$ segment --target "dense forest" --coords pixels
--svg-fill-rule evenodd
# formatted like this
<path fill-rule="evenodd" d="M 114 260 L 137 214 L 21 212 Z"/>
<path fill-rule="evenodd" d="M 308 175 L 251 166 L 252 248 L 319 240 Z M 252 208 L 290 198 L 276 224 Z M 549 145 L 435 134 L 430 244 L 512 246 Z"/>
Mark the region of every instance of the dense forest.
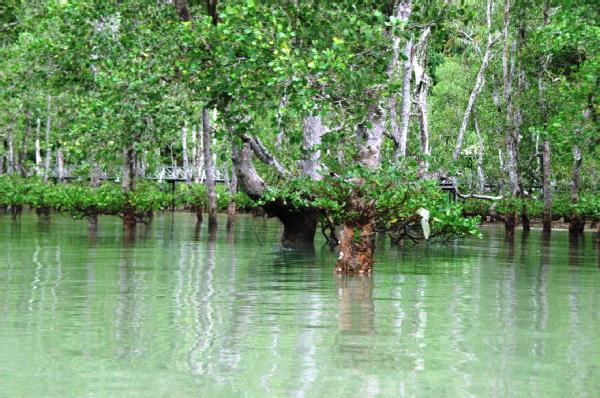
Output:
<path fill-rule="evenodd" d="M 0 205 L 17 217 L 24 205 L 34 208 L 43 219 L 53 211 L 90 219 L 90 228 L 96 228 L 99 214 L 121 215 L 126 230 L 151 219 L 154 212 L 171 206 L 195 211 L 199 222 L 207 211 L 209 229 L 215 230 L 218 211 L 228 211 L 228 229 L 234 225 L 236 209 L 260 208 L 283 223 L 282 246 L 295 248 L 311 245 L 319 229 L 341 249 L 335 269 L 349 273 L 369 273 L 373 266 L 375 233 L 387 233 L 393 241 L 445 240 L 453 236 L 476 235 L 480 220 L 502 222 L 509 236 L 519 224 L 528 231 L 531 219 L 540 219 L 547 235 L 556 221 L 566 222 L 573 237 L 600 222 L 600 133 L 598 124 L 600 81 L 600 9 L 596 0 L 362 0 L 358 1 L 282 0 L 4 0 L 0 6 Z M 168 185 L 164 170 L 180 170 L 181 183 Z"/>

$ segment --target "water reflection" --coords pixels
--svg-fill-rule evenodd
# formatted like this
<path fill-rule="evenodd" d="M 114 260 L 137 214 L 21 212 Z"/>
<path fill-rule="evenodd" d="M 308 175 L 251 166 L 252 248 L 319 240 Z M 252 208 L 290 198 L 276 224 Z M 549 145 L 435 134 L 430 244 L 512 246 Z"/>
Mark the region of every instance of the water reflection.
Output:
<path fill-rule="evenodd" d="M 36 219 L 23 218 L 21 234 L 14 233 L 13 224 L 0 222 L 0 328 L 2 373 L 17 381 L 2 386 L 12 396 L 65 396 L 57 384 L 83 395 L 119 396 L 146 393 L 151 396 L 384 396 L 589 396 L 600 388 L 600 369 L 595 366 L 600 355 L 597 298 L 600 294 L 597 245 L 588 239 L 570 243 L 566 234 L 556 230 L 550 240 L 535 232 L 505 241 L 502 231 L 487 231 L 484 240 L 461 240 L 449 247 L 378 248 L 377 268 L 373 276 L 332 275 L 331 265 L 335 258 L 326 245 L 309 254 L 275 251 L 278 225 L 239 218 L 235 234 L 227 234 L 223 226 L 211 240 L 208 231 L 194 231 L 194 220 L 176 214 L 173 228 L 171 215 L 160 217 L 132 240 L 124 238 L 119 220 L 101 222 L 96 238 L 89 240 L 86 223 L 75 224 L 53 220 L 47 232 L 39 232 Z M 257 243 L 255 222 L 259 225 L 263 246 Z"/>
<path fill-rule="evenodd" d="M 373 279 L 371 276 L 351 275 L 342 275 L 336 274 L 334 277 L 336 281 L 337 294 L 339 302 L 339 330 L 344 333 L 363 335 L 373 334 L 375 332 L 374 321 L 374 308 L 372 295 L 373 293 Z"/>

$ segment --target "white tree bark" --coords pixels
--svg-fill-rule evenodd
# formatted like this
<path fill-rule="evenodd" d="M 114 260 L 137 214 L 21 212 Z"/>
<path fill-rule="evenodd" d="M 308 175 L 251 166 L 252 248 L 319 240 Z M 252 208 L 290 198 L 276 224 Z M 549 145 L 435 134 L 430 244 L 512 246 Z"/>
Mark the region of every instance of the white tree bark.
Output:
<path fill-rule="evenodd" d="M 403 67 L 403 76 L 402 97 L 400 119 L 401 126 L 399 136 L 399 149 L 396 154 L 396 161 L 400 157 L 406 157 L 406 152 L 409 126 L 412 101 L 411 96 L 412 69 L 413 67 L 412 59 L 413 55 L 413 42 L 410 38 L 405 45 L 405 59 Z"/>
<path fill-rule="evenodd" d="M 405 94 L 410 96 L 411 66 L 410 66 L 407 74 L 406 69 L 406 61 L 404 64 L 404 73 L 402 95 L 403 95 L 400 118 L 398 118 L 397 101 L 397 96 L 394 92 L 390 97 L 389 104 L 391 135 L 396 147 L 396 158 L 401 155 L 405 157 L 406 147 L 406 137 L 403 133 L 404 121 L 406 116 L 410 117 L 408 110 L 408 116 L 405 110 L 406 102 L 410 107 L 410 97 L 406 97 Z M 392 57 L 387 72 L 389 81 L 393 81 L 398 77 L 399 68 L 401 36 L 392 33 Z M 412 0 L 403 0 L 397 4 L 395 17 L 402 23 L 406 25 L 412 12 Z M 410 60 L 412 44 L 412 40 L 409 38 L 405 49 L 405 53 L 409 66 L 410 64 Z M 409 90 L 404 90 L 406 86 Z"/>
<path fill-rule="evenodd" d="M 422 157 L 419 163 L 419 175 L 424 175 L 427 173 L 429 166 L 428 158 L 431 153 L 429 142 L 428 113 L 427 106 L 427 99 L 430 83 L 430 79 L 426 72 L 426 56 L 428 39 L 432 28 L 429 26 L 424 29 L 418 42 L 415 48 L 413 59 L 412 59 L 415 76 L 415 97 L 418 109 L 420 133 L 420 144 Z"/>
<path fill-rule="evenodd" d="M 302 144 L 303 158 L 300 163 L 302 174 L 314 180 L 320 180 L 322 179 L 320 158 L 321 160 L 321 152 L 317 147 L 321 144 L 321 140 L 324 130 L 320 116 L 306 116 L 303 121 L 303 142 Z"/>
<path fill-rule="evenodd" d="M 186 125 L 184 125 L 181 130 L 182 155 L 183 161 L 183 167 L 185 175 L 186 183 L 189 184 L 191 183 L 191 172 L 190 168 L 188 155 L 187 140 L 188 130 Z"/>
<path fill-rule="evenodd" d="M 465 133 L 466 131 L 475 102 L 485 83 L 485 72 L 492 54 L 492 50 L 495 40 L 492 31 L 491 20 L 492 22 L 492 1 L 488 0 L 487 5 L 487 25 L 488 29 L 486 49 L 482 61 L 482 63 L 479 69 L 475 84 L 470 94 L 469 100 L 466 108 L 458 134 L 456 146 L 453 155 L 453 159 L 455 162 L 459 158 Z"/>
<path fill-rule="evenodd" d="M 479 147 L 477 161 L 477 168 L 478 182 L 479 192 L 485 192 L 485 177 L 483 169 L 484 144 L 479 127 L 477 117 L 474 117 L 473 119 L 475 130 L 477 136 Z"/>
<path fill-rule="evenodd" d="M 196 144 L 195 167 L 195 182 L 200 182 L 202 179 L 203 160 L 202 141 L 202 128 L 201 124 L 196 126 L 195 132 L 196 140 Z"/>
<path fill-rule="evenodd" d="M 8 145 L 7 151 L 8 149 L 7 158 L 7 174 L 12 175 L 15 171 L 15 161 L 14 144 L 14 140 L 13 133 L 11 129 L 9 129 L 7 135 L 7 147 Z"/>
<path fill-rule="evenodd" d="M 44 162 L 43 179 L 45 183 L 48 180 L 52 155 L 50 143 L 50 137 L 52 120 L 51 109 L 51 97 L 49 94 L 47 97 L 47 117 L 46 121 L 45 142 L 45 157 Z"/>
<path fill-rule="evenodd" d="M 60 183 L 64 182 L 65 180 L 64 160 L 64 156 L 63 152 L 61 148 L 58 148 L 56 152 L 57 172 L 57 178 Z"/>
<path fill-rule="evenodd" d="M 35 150 L 35 167 L 36 175 L 40 176 L 42 172 L 42 162 L 41 149 L 40 136 L 41 122 L 40 118 L 37 118 L 36 123 L 36 127 Z"/>
<path fill-rule="evenodd" d="M 509 34 L 510 16 L 510 0 L 505 0 L 504 7 L 503 32 L 502 31 L 503 41 L 502 61 L 503 73 L 504 95 L 506 118 L 505 139 L 507 156 L 506 163 L 506 168 L 508 172 L 508 182 L 510 194 L 515 195 L 519 192 L 519 180 L 517 167 L 518 140 L 515 136 L 515 131 L 512 98 L 512 89 L 515 64 L 515 42 L 511 47 Z"/>
<path fill-rule="evenodd" d="M 371 105 L 368 110 L 367 120 L 371 127 L 361 126 L 357 129 L 357 144 L 359 149 L 358 154 L 358 162 L 365 167 L 369 169 L 374 169 L 378 167 L 380 163 L 380 153 L 385 129 L 383 116 L 381 111 L 377 105 Z"/>

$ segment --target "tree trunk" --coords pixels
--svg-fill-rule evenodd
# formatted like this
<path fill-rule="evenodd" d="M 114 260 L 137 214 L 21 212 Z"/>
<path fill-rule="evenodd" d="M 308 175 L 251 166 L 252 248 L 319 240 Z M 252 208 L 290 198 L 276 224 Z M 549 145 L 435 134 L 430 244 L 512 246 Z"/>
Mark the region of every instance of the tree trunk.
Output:
<path fill-rule="evenodd" d="M 397 161 L 399 157 L 406 157 L 406 152 L 409 126 L 412 101 L 410 91 L 411 93 L 412 71 L 412 62 L 413 40 L 409 38 L 405 46 L 405 53 L 404 51 L 405 59 L 403 65 L 403 74 L 402 97 L 400 118 L 399 149 L 395 155 L 395 160 Z"/>
<path fill-rule="evenodd" d="M 320 116 L 309 116 L 304 118 L 303 125 L 303 141 L 302 146 L 303 158 L 300 162 L 302 174 L 314 180 L 322 180 L 320 159 L 321 157 L 321 151 L 317 147 L 321 144 L 321 140 L 324 130 Z"/>
<path fill-rule="evenodd" d="M 358 223 L 350 223 L 345 225 L 341 235 L 340 246 L 340 250 L 336 264 L 336 272 L 351 274 L 357 274 L 371 273 L 374 261 L 375 239 L 374 225 L 371 221 L 362 225 Z"/>
<path fill-rule="evenodd" d="M 417 104 L 419 118 L 421 157 L 419 164 L 419 175 L 423 175 L 427 173 L 429 166 L 429 157 L 430 153 L 429 140 L 428 115 L 427 104 L 427 97 L 430 83 L 430 79 L 426 72 L 427 46 L 429 35 L 431 31 L 431 27 L 426 27 L 423 32 L 415 48 L 415 53 L 412 61 L 415 75 L 415 96 Z"/>
<path fill-rule="evenodd" d="M 180 19 L 183 21 L 191 21 L 191 14 L 188 7 L 187 0 L 175 0 L 175 7 Z"/>
<path fill-rule="evenodd" d="M 45 154 L 43 176 L 43 181 L 47 182 L 49 176 L 51 160 L 51 156 L 50 137 L 52 120 L 51 113 L 51 96 L 47 96 L 47 115 L 45 137 Z"/>
<path fill-rule="evenodd" d="M 429 157 L 431 153 L 430 149 L 429 140 L 428 115 L 427 102 L 427 98 L 429 87 L 429 79 L 427 75 L 425 75 L 419 86 L 417 93 L 417 105 L 419 117 L 421 155 L 422 154 L 419 164 L 419 175 L 424 175 L 428 172 L 429 166 Z"/>
<path fill-rule="evenodd" d="M 38 177 L 42 175 L 42 166 L 41 145 L 40 138 L 41 122 L 40 118 L 37 118 L 36 123 L 36 127 L 35 150 L 35 173 Z"/>
<path fill-rule="evenodd" d="M 473 119 L 475 129 L 478 141 L 479 147 L 478 155 L 477 160 L 477 166 L 478 182 L 479 192 L 483 193 L 485 190 L 485 177 L 483 167 L 484 145 L 483 139 L 479 127 L 476 115 Z"/>
<path fill-rule="evenodd" d="M 513 210 L 513 211 L 506 214 L 504 216 L 505 232 L 507 236 L 513 236 L 515 232 L 515 230 L 517 223 L 517 214 L 516 210 Z"/>
<path fill-rule="evenodd" d="M 544 235 L 548 235 L 551 233 L 552 225 L 552 194 L 550 185 L 551 171 L 551 151 L 549 142 L 546 138 L 543 143 L 543 154 L 542 158 L 543 168 L 543 200 L 544 204 L 543 217 L 543 231 Z"/>
<path fill-rule="evenodd" d="M 272 216 L 276 216 L 282 223 L 284 228 L 281 240 L 282 246 L 288 248 L 304 249 L 313 247 L 318 218 L 315 210 L 311 208 L 294 209 L 288 204 L 277 201 L 266 203 L 263 207 L 266 213 Z M 250 143 L 246 141 L 243 143 L 241 148 L 234 147 L 232 151 L 232 157 L 239 186 L 253 199 L 258 201 L 267 189 L 266 184 L 256 171 L 251 159 L 252 149 Z"/>
<path fill-rule="evenodd" d="M 235 197 L 237 193 L 237 176 L 235 170 L 235 166 L 232 166 L 231 181 L 230 179 L 229 191 L 231 198 L 228 207 L 227 230 L 229 231 L 233 229 L 235 224 L 236 212 L 236 202 Z M 227 169 L 225 172 L 227 173 Z"/>
<path fill-rule="evenodd" d="M 91 163 L 90 172 L 90 185 L 93 189 L 97 189 L 100 185 L 100 169 L 98 164 L 93 157 L 90 163 Z M 93 212 L 93 213 L 89 215 L 88 220 L 89 221 L 88 226 L 88 231 L 93 232 L 97 230 L 98 224 L 98 216 L 97 212 Z"/>
<path fill-rule="evenodd" d="M 123 150 L 122 188 L 126 202 L 123 209 L 123 225 L 126 232 L 131 232 L 135 226 L 136 222 L 135 214 L 135 210 L 129 202 L 130 193 L 135 189 L 135 153 L 131 147 Z"/>
<path fill-rule="evenodd" d="M 211 148 L 211 131 L 209 110 L 205 108 L 203 111 L 203 148 L 205 168 L 206 177 L 205 184 L 207 189 L 209 222 L 208 227 L 210 231 L 217 228 L 217 201 L 215 187 L 215 174 Z"/>
<path fill-rule="evenodd" d="M 57 171 L 57 178 L 60 183 L 64 183 L 65 181 L 64 157 L 64 156 L 63 152 L 61 148 L 59 148 L 56 153 Z"/>
<path fill-rule="evenodd" d="M 488 33 L 486 49 L 476 80 L 476 82 L 471 92 L 461 125 L 459 129 L 456 147 L 453 154 L 453 160 L 458 160 L 462 147 L 464 137 L 475 102 L 485 83 L 485 73 L 488 64 L 491 57 L 494 40 L 492 33 L 491 21 L 492 13 L 492 1 L 488 0 L 487 5 L 487 19 Z"/>
<path fill-rule="evenodd" d="M 527 232 L 531 231 L 530 221 L 527 210 L 527 206 L 524 202 L 521 208 L 521 219 L 522 227 L 523 231 Z"/>
<path fill-rule="evenodd" d="M 368 110 L 367 120 L 370 126 L 362 126 L 357 129 L 357 145 L 359 149 L 358 154 L 358 162 L 362 165 L 367 168 L 373 169 L 378 167 L 380 163 L 380 153 L 385 129 L 383 117 L 380 110 L 377 105 L 371 105 Z"/>
<path fill-rule="evenodd" d="M 402 138 L 404 114 L 401 114 L 401 125 L 398 124 L 397 97 L 395 93 L 392 93 L 389 99 L 389 106 L 391 134 L 396 146 L 396 160 L 402 152 L 403 145 L 404 153 L 404 157 L 406 150 L 406 142 L 402 145 Z M 387 72 L 389 81 L 392 82 L 397 78 L 400 61 L 400 50 L 401 36 L 392 33 L 392 57 Z M 396 18 L 404 24 L 406 24 L 412 11 L 412 0 L 405 0 L 398 3 L 396 10 Z M 410 87 L 410 72 L 409 70 L 407 87 Z M 404 101 L 401 105 L 404 106 Z"/>
<path fill-rule="evenodd" d="M 11 129 L 9 129 L 7 133 L 7 144 L 8 148 L 7 159 L 7 174 L 10 175 L 14 174 L 15 170 L 14 144 L 13 133 Z"/>
<path fill-rule="evenodd" d="M 203 159 L 202 142 L 202 137 L 203 133 L 202 126 L 201 124 L 196 126 L 195 134 L 196 140 L 195 139 L 196 144 L 195 169 L 195 182 L 201 182 L 202 180 Z"/>
<path fill-rule="evenodd" d="M 512 98 L 512 84 L 515 66 L 514 62 L 515 44 L 510 45 L 509 29 L 510 21 L 510 0 L 505 0 L 504 7 L 503 32 L 502 33 L 503 39 L 502 62 L 504 94 L 506 113 L 505 141 L 507 153 L 506 166 L 508 173 L 508 184 L 511 195 L 516 195 L 519 190 L 519 180 L 517 166 L 518 140 L 515 139 L 515 131 Z"/>
<path fill-rule="evenodd" d="M 580 170 L 582 162 L 582 151 L 577 142 L 573 146 L 573 159 L 572 174 L 570 190 L 571 201 L 572 205 L 576 205 L 579 201 L 579 195 L 578 195 L 580 176 Z M 583 232 L 585 221 L 577 213 L 575 209 L 572 209 L 569 218 L 569 233 L 571 236 L 575 236 Z M 575 133 L 575 139 L 579 138 L 581 131 L 579 128 Z"/>
<path fill-rule="evenodd" d="M 310 208 L 295 209 L 286 204 L 276 202 L 269 205 L 265 206 L 265 210 L 270 214 L 274 215 L 283 223 L 283 232 L 281 240 L 282 247 L 292 249 L 308 249 L 314 247 L 314 241 L 318 220 L 317 214 L 315 210 Z"/>
<path fill-rule="evenodd" d="M 188 133 L 187 126 L 184 126 L 181 131 L 182 154 L 183 163 L 183 167 L 185 175 L 185 179 L 187 184 L 191 184 L 191 173 L 188 155 L 187 140 L 187 135 Z"/>
<path fill-rule="evenodd" d="M 196 173 L 198 168 L 197 161 L 197 150 L 198 152 L 197 140 L 196 129 L 194 125 L 192 123 L 191 128 L 191 172 L 190 170 L 191 177 L 194 181 L 195 182 L 197 181 L 197 177 Z"/>

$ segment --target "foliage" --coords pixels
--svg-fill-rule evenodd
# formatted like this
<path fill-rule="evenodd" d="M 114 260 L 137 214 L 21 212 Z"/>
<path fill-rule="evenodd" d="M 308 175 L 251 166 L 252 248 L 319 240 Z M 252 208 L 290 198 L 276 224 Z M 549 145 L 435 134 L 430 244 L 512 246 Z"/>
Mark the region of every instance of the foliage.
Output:
<path fill-rule="evenodd" d="M 261 202 L 283 201 L 297 208 L 312 207 L 332 216 L 336 223 L 350 225 L 363 225 L 370 222 L 374 222 L 378 231 L 386 231 L 398 236 L 420 228 L 421 217 L 418 213 L 419 209 L 426 209 L 430 214 L 431 237 L 446 238 L 452 236 L 474 235 L 479 236 L 477 228 L 478 219 L 464 216 L 460 204 L 449 202 L 446 194 L 440 191 L 436 181 L 418 180 L 412 175 L 401 172 L 397 168 L 390 166 L 373 172 L 360 167 L 349 170 L 344 176 L 328 176 L 319 181 L 299 178 L 286 185 L 270 189 Z"/>

